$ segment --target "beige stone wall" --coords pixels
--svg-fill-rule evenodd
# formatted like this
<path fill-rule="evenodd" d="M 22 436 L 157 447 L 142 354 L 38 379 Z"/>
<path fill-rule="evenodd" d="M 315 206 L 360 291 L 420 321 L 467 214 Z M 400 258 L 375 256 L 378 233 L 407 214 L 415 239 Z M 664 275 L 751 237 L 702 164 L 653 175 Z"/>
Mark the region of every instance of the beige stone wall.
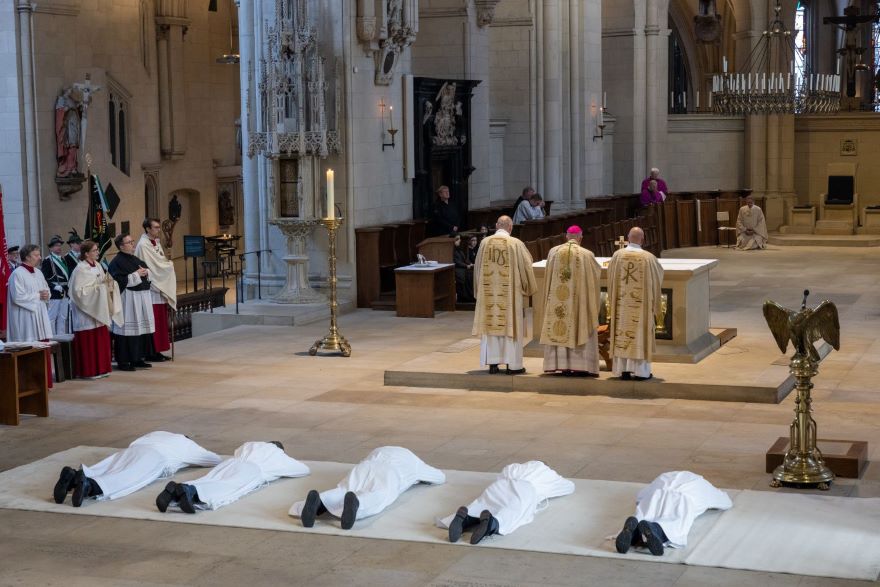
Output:
<path fill-rule="evenodd" d="M 74 3 L 75 11 L 51 11 L 52 2 L 40 3 L 47 8 L 34 16 L 38 128 L 44 235 L 66 234 L 72 228 L 83 231 L 88 203 L 85 187 L 68 201 L 60 201 L 55 186 L 54 103 L 61 89 L 90 75 L 93 83 L 102 87 L 88 111 L 87 150 L 94 159 L 94 169 L 105 186 L 112 184 L 123 201 L 112 220 L 120 230 L 122 221 L 130 221 L 132 233 L 140 233 L 145 210 L 143 166 L 159 165 L 159 212 L 166 217 L 171 192 L 187 189 L 199 193 L 185 202 L 182 229 L 175 232 L 174 256 L 182 255 L 182 236 L 186 230 L 208 235 L 218 233 L 217 199 L 214 167 L 236 165 L 235 120 L 239 114 L 239 66 L 216 64 L 216 57 L 229 51 L 229 2 L 218 2 L 219 12 L 207 12 L 207 3 L 189 3 L 187 17 L 191 20 L 184 39 L 183 86 L 174 89 L 185 94 L 186 155 L 177 161 L 162 160 L 160 153 L 156 32 L 153 3 L 146 0 L 146 60 L 143 55 L 141 37 L 141 2 L 137 0 L 97 0 Z M 108 131 L 108 75 L 130 94 L 130 167 L 128 176 L 111 164 Z"/>
<path fill-rule="evenodd" d="M 740 117 L 726 117 L 710 115 L 670 115 L 668 125 L 668 141 L 669 151 L 667 167 L 661 171 L 671 191 L 722 190 L 743 189 L 751 186 L 745 185 L 745 146 L 744 119 Z"/>

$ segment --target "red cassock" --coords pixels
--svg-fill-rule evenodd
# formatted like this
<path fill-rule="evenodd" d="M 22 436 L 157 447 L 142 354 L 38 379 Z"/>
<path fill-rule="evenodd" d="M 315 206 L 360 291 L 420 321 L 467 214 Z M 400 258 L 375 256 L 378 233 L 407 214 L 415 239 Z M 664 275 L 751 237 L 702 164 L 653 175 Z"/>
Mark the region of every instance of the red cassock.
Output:
<path fill-rule="evenodd" d="M 111 364 L 111 342 L 109 330 L 105 325 L 89 330 L 76 331 L 73 344 L 76 376 L 81 377 L 94 377 L 110 373 L 112 369 Z"/>
<path fill-rule="evenodd" d="M 153 342 L 154 350 L 157 354 L 171 349 L 168 323 L 167 304 L 162 304 L 153 304 L 153 309 L 155 325 L 155 330 L 153 334 Z"/>

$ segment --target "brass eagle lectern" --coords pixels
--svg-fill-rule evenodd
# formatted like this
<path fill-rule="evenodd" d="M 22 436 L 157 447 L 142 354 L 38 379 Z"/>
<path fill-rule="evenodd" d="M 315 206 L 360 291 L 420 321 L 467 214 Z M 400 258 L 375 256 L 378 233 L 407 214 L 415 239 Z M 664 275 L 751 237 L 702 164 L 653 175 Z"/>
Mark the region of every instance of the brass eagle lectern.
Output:
<path fill-rule="evenodd" d="M 790 340 L 796 351 L 790 362 L 790 373 L 795 377 L 797 393 L 795 412 L 795 418 L 790 427 L 790 445 L 782 464 L 775 469 L 771 486 L 778 487 L 784 484 L 799 486 L 816 486 L 820 489 L 827 490 L 835 475 L 825 464 L 821 453 L 817 446 L 817 425 L 811 414 L 811 380 L 818 372 L 818 364 L 821 359 L 813 343 L 822 338 L 836 350 L 840 348 L 840 328 L 837 307 L 827 299 L 814 308 L 808 308 L 806 304 L 809 290 L 805 290 L 801 309 L 795 312 L 768 300 L 763 305 L 764 316 L 780 350 L 785 354 Z"/>

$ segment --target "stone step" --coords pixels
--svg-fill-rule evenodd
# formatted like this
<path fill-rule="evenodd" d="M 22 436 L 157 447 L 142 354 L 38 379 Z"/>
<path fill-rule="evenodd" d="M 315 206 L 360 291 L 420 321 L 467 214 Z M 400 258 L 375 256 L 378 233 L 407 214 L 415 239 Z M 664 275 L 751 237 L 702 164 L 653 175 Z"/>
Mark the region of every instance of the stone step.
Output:
<path fill-rule="evenodd" d="M 854 234 L 854 230 L 852 222 L 828 220 L 820 220 L 816 222 L 814 234 L 821 235 L 850 235 Z"/>

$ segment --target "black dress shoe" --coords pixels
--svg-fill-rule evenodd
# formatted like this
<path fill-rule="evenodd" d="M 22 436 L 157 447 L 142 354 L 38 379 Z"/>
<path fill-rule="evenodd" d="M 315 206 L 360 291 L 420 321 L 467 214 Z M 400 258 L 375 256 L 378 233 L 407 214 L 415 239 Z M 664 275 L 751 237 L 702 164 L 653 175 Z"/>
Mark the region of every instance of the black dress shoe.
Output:
<path fill-rule="evenodd" d="M 355 523 L 357 512 L 359 508 L 359 501 L 355 493 L 349 491 L 345 494 L 344 499 L 343 510 L 341 518 L 341 528 L 345 530 L 351 529 Z"/>
<path fill-rule="evenodd" d="M 157 354 L 146 357 L 145 360 L 146 362 L 155 363 L 159 363 L 163 362 L 170 361 L 170 358 L 163 355 L 157 353 Z"/>
<path fill-rule="evenodd" d="M 316 517 L 326 512 L 326 508 L 321 501 L 319 492 L 316 490 L 310 490 L 304 503 L 304 505 L 300 515 L 302 526 L 309 528 L 313 527 Z"/>
<path fill-rule="evenodd" d="M 636 381 L 644 381 L 649 380 L 653 378 L 653 374 L 649 374 L 649 376 L 645 377 L 633 376 L 632 379 Z"/>
<path fill-rule="evenodd" d="M 636 536 L 638 527 L 638 520 L 634 517 L 630 516 L 625 521 L 623 528 L 616 538 L 615 544 L 617 552 L 622 554 L 626 554 L 630 547 L 634 545 L 634 537 Z"/>
<path fill-rule="evenodd" d="M 140 360 L 140 361 L 134 363 L 134 367 L 137 368 L 143 369 L 147 369 L 152 367 L 152 365 L 148 363 L 144 360 Z"/>
<path fill-rule="evenodd" d="M 467 507 L 462 506 L 458 508 L 455 516 L 450 523 L 448 536 L 450 542 L 454 543 L 459 540 L 463 532 L 472 528 L 478 525 L 480 519 L 469 515 Z"/>
<path fill-rule="evenodd" d="M 177 487 L 178 484 L 173 481 L 167 483 L 165 489 L 156 497 L 156 506 L 160 512 L 165 513 L 168 507 L 172 502 L 176 501 Z"/>
<path fill-rule="evenodd" d="M 516 375 L 525 374 L 527 369 L 523 368 L 512 370 L 508 367 L 506 370 L 506 374 L 509 375 Z"/>
<path fill-rule="evenodd" d="M 195 504 L 200 502 L 196 488 L 194 486 L 187 484 L 176 484 L 176 494 L 178 505 L 183 512 L 190 514 L 195 514 L 196 512 Z"/>
<path fill-rule="evenodd" d="M 56 504 L 60 504 L 63 503 L 68 492 L 72 490 L 74 486 L 74 481 L 76 474 L 76 470 L 68 466 L 64 466 L 61 471 L 58 480 L 56 483 L 53 490 L 53 497 Z"/>
<path fill-rule="evenodd" d="M 90 497 L 93 492 L 91 486 L 92 480 L 85 476 L 84 472 L 81 470 L 77 470 L 75 476 L 73 483 L 73 488 L 72 503 L 73 507 L 81 507 L 82 504 L 85 498 Z"/>
<path fill-rule="evenodd" d="M 664 551 L 663 543 L 665 536 L 660 526 L 653 522 L 642 520 L 638 525 L 638 531 L 643 537 L 651 554 L 655 556 L 662 556 Z"/>
<path fill-rule="evenodd" d="M 127 371 L 132 372 L 136 370 L 134 365 L 130 363 L 124 363 L 118 365 L 118 369 L 121 371 Z"/>
<path fill-rule="evenodd" d="M 279 441 L 270 441 L 270 444 L 272 444 L 276 446 L 283 451 L 284 449 L 284 448 L 283 444 Z"/>
<path fill-rule="evenodd" d="M 498 533 L 499 529 L 499 525 L 497 519 L 496 520 L 488 510 L 483 510 L 481 513 L 479 522 L 471 534 L 470 545 L 476 545 L 484 538 Z"/>
<path fill-rule="evenodd" d="M 489 365 L 489 374 L 498 374 L 499 372 L 499 368 L 497 364 L 491 364 L 493 365 Z"/>
<path fill-rule="evenodd" d="M 630 372 L 622 372 L 622 373 L 619 379 L 627 381 L 632 379 L 632 373 Z"/>

